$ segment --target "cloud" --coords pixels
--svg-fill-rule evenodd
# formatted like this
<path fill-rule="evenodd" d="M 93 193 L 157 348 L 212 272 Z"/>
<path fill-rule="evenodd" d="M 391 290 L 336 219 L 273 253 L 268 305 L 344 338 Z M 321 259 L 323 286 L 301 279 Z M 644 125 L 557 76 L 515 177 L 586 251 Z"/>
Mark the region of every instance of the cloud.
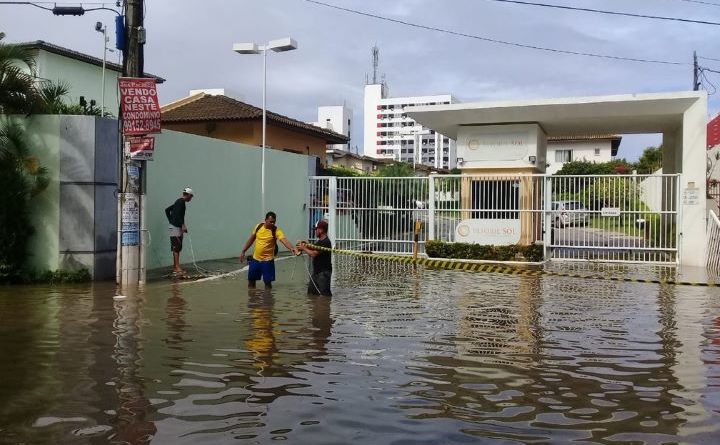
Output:
<path fill-rule="evenodd" d="M 355 110 L 353 135 L 361 135 L 364 74 L 371 72 L 370 49 L 376 43 L 380 49 L 380 66 L 395 95 L 452 94 L 466 101 L 496 100 L 689 90 L 692 83 L 692 65 L 675 66 L 648 64 L 558 54 L 491 43 L 400 25 L 314 5 L 302 0 L 205 0 L 201 2 L 155 0 L 146 2 L 147 18 L 146 69 L 168 79 L 160 91 L 162 103 L 184 97 L 191 88 L 224 87 L 252 104 L 261 104 L 262 64 L 261 56 L 241 56 L 231 52 L 233 42 L 250 41 L 262 42 L 290 35 L 298 41 L 299 50 L 268 56 L 268 108 L 304 121 L 316 120 L 317 106 L 350 102 Z M 485 0 L 432 1 L 428 0 L 324 0 L 329 3 L 383 15 L 392 18 L 497 39 L 533 45 L 633 57 L 691 62 L 693 49 L 705 57 L 720 58 L 716 45 L 720 31 L 718 27 L 615 17 L 499 3 Z M 98 13 L 77 17 L 56 17 L 48 12 L 26 6 L 0 5 L 0 30 L 6 32 L 10 41 L 44 40 L 101 57 L 103 44 L 94 29 L 96 19 L 112 25 L 112 13 Z M 676 0 L 636 0 L 632 2 L 585 1 L 582 6 L 672 16 L 700 18 L 720 17 L 720 9 Z M 627 138 L 619 155 L 636 158 L 647 138 Z M 710 110 L 712 115 L 720 109 L 720 102 L 711 95 Z M 704 61 L 709 67 L 720 70 L 720 63 Z M 569 0 L 555 0 L 555 3 L 577 4 Z M 720 74 L 710 78 L 720 84 Z M 361 139 L 352 144 L 362 146 Z"/>

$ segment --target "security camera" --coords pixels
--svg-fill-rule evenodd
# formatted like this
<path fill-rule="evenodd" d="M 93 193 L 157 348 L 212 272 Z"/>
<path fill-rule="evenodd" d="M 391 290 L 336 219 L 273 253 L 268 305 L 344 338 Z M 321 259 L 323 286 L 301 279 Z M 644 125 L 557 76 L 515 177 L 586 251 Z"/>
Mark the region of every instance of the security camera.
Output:
<path fill-rule="evenodd" d="M 101 32 L 103 31 L 103 26 L 102 22 L 98 22 L 100 21 L 96 22 L 95 29 L 96 31 Z"/>

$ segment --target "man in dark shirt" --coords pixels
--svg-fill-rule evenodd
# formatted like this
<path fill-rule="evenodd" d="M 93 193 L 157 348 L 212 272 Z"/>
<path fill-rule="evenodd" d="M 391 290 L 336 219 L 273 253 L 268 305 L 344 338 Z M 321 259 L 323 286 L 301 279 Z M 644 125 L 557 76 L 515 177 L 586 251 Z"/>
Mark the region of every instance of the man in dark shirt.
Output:
<path fill-rule="evenodd" d="M 298 249 L 305 252 L 312 258 L 313 270 L 308 288 L 308 294 L 330 296 L 332 296 L 330 285 L 331 281 L 332 269 L 331 252 L 328 250 L 317 250 L 310 247 L 303 241 L 298 241 Z M 315 227 L 316 235 L 318 239 L 314 244 L 319 247 L 330 249 L 332 248 L 331 242 L 327 235 L 328 225 L 327 221 L 323 220 L 319 220 Z"/>
<path fill-rule="evenodd" d="M 183 234 L 188 232 L 185 222 L 186 203 L 191 201 L 194 195 L 192 188 L 185 188 L 182 193 L 181 197 L 177 199 L 174 203 L 165 209 L 165 213 L 169 222 L 170 244 L 173 257 L 173 271 L 177 274 L 181 274 L 184 272 L 180 266 L 180 253 L 182 249 Z"/>

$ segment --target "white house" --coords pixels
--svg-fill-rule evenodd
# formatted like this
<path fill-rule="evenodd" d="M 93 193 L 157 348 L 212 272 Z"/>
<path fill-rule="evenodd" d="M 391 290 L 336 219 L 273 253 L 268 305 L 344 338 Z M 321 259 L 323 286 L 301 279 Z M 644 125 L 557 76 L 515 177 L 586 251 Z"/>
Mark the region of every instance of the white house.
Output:
<path fill-rule="evenodd" d="M 621 136 L 615 135 L 589 135 L 585 136 L 547 136 L 547 146 L 546 173 L 553 174 L 560 170 L 565 163 L 573 161 L 586 161 L 600 163 L 611 161 L 617 154 L 622 138 Z"/>

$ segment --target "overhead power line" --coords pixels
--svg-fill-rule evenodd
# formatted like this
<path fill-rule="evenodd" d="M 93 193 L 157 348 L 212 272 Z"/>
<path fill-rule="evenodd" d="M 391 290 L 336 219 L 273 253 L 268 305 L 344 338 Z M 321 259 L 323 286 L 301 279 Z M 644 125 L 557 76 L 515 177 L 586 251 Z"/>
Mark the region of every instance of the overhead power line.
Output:
<path fill-rule="evenodd" d="M 504 3 L 509 3 L 527 6 L 543 7 L 594 13 L 647 19 L 671 21 L 707 25 L 720 26 L 720 22 L 707 21 L 674 17 L 639 14 L 605 10 L 559 5 L 518 0 L 485 0 Z"/>
<path fill-rule="evenodd" d="M 685 62 L 651 59 L 627 57 L 596 53 L 576 51 L 526 44 L 490 38 L 451 30 L 437 27 L 419 24 L 352 9 L 330 4 L 315 0 L 303 0 L 303 1 L 320 6 L 329 8 L 393 23 L 401 24 L 405 26 L 433 31 L 497 44 L 563 54 L 609 59 L 615 60 L 670 65 L 693 65 Z"/>
<path fill-rule="evenodd" d="M 706 57 L 698 56 L 698 58 L 705 60 L 720 62 L 720 59 Z"/>
<path fill-rule="evenodd" d="M 698 4 L 720 7 L 720 3 L 715 3 L 706 1 L 696 0 L 677 0 L 680 1 Z"/>

